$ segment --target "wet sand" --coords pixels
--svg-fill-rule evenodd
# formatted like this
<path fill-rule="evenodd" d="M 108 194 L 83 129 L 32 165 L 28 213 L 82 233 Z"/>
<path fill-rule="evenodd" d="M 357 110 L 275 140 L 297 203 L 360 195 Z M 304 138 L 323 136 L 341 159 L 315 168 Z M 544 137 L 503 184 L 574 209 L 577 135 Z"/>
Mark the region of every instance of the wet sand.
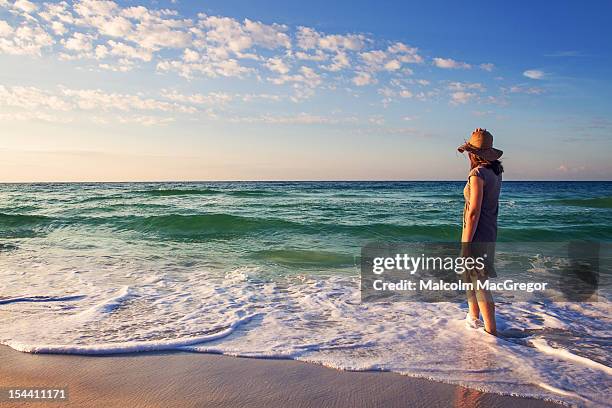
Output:
<path fill-rule="evenodd" d="M 217 355 L 177 352 L 103 356 L 40 355 L 21 353 L 0 345 L 0 387 L 68 387 L 69 402 L 38 402 L 28 403 L 0 402 L 1 407 L 113 407 L 129 408 L 148 407 L 263 407 L 267 408 L 276 407 L 464 407 L 558 407 L 557 404 L 539 400 L 485 393 L 451 385 L 384 372 L 347 372 L 295 361 L 237 358 Z"/>

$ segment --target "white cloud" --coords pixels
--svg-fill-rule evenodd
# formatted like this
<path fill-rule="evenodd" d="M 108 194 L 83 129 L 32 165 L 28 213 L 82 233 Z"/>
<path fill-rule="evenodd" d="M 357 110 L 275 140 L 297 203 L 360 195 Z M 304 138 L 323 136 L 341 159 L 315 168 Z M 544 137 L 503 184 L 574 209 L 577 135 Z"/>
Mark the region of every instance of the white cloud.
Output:
<path fill-rule="evenodd" d="M 342 70 L 343 69 L 350 67 L 350 61 L 348 55 L 344 52 L 339 52 L 337 53 L 336 53 L 332 60 L 332 63 L 324 68 L 328 70 L 333 72 Z"/>
<path fill-rule="evenodd" d="M 63 88 L 60 93 L 67 97 L 79 108 L 83 110 L 109 111 L 114 110 L 124 111 L 143 110 L 168 112 L 173 111 L 194 112 L 194 109 L 173 103 L 162 101 L 152 98 L 144 98 L 138 95 L 131 94 L 111 93 L 105 92 L 99 89 L 73 89 Z"/>
<path fill-rule="evenodd" d="M 259 100 L 280 101 L 284 99 L 285 98 L 281 95 L 273 94 L 261 93 L 263 94 L 246 94 L 240 95 L 240 99 L 244 102 L 250 102 L 254 100 Z"/>
<path fill-rule="evenodd" d="M 321 50 L 316 50 L 314 54 L 310 54 L 302 51 L 299 51 L 295 53 L 296 58 L 303 60 L 318 61 L 323 61 L 328 59 L 328 55 L 326 54 Z"/>
<path fill-rule="evenodd" d="M 530 87 L 519 85 L 509 87 L 508 92 L 513 93 L 520 93 L 534 95 L 539 95 L 544 93 L 544 89 L 537 87 Z"/>
<path fill-rule="evenodd" d="M 188 62 L 186 63 L 197 62 L 200 58 L 200 57 L 199 53 L 193 50 L 187 48 L 187 49 L 184 50 L 183 55 L 183 61 Z"/>
<path fill-rule="evenodd" d="M 544 79 L 542 78 L 546 75 L 545 74 L 543 71 L 539 70 L 527 70 L 523 72 L 523 76 L 524 76 L 531 79 L 537 80 Z"/>
<path fill-rule="evenodd" d="M 92 42 L 93 40 L 92 36 L 77 32 L 71 37 L 62 41 L 62 43 L 66 49 L 77 52 L 90 52 L 93 48 Z"/>
<path fill-rule="evenodd" d="M 387 57 L 387 55 L 384 51 L 380 50 L 374 50 L 360 53 L 361 58 L 367 66 L 374 70 L 378 70 L 382 69 L 382 65 Z"/>
<path fill-rule="evenodd" d="M 494 64 L 490 63 L 482 63 L 484 64 L 480 64 L 479 67 L 480 68 L 485 71 L 490 72 L 492 72 L 493 71 L 495 67 Z"/>
<path fill-rule="evenodd" d="M 345 87 L 348 80 L 358 87 L 381 82 L 382 86 L 391 86 L 395 93 L 393 97 L 412 97 L 425 100 L 431 92 L 416 92 L 392 83 L 393 79 L 404 78 L 414 73 L 408 64 L 420 64 L 425 61 L 416 47 L 400 42 L 388 42 L 358 33 L 325 33 L 309 27 L 298 27 L 294 29 L 282 24 L 262 22 L 248 19 L 241 20 L 201 13 L 192 18 L 181 17 L 177 11 L 139 6 L 128 6 L 112 0 L 90 0 L 31 2 L 27 0 L 19 0 L 10 6 L 15 19 L 8 22 L 0 20 L 0 53 L 40 55 L 48 49 L 61 59 L 80 60 L 81 68 L 126 72 L 136 67 L 146 69 L 152 67 L 159 73 L 173 73 L 185 78 L 212 77 L 252 78 L 292 87 L 291 100 L 298 101 L 312 96 L 317 88 L 332 90 Z M 451 59 L 434 58 L 433 63 L 436 67 L 451 69 L 469 69 L 472 65 Z M 485 91 L 467 86 L 451 88 L 453 92 Z M 406 84 L 430 85 L 426 79 L 402 82 Z M 484 63 L 477 66 L 486 71 L 493 70 L 493 63 Z"/>
<path fill-rule="evenodd" d="M 67 111 L 71 109 L 71 104 L 60 97 L 50 92 L 33 87 L 18 86 L 8 87 L 0 85 L 0 105 L 27 109 L 32 111 L 40 109 L 47 109 L 63 111 Z"/>
<path fill-rule="evenodd" d="M 370 73 L 364 72 L 359 72 L 353 77 L 352 81 L 355 85 L 360 86 L 364 86 L 375 83 L 376 81 L 372 76 Z"/>
<path fill-rule="evenodd" d="M 288 29 L 286 26 L 277 24 L 268 25 L 258 22 L 245 19 L 244 26 L 245 31 L 249 33 L 254 43 L 269 49 L 273 49 L 281 47 L 287 48 L 291 48 L 291 42 L 289 36 L 284 32 Z"/>
<path fill-rule="evenodd" d="M 193 94 L 182 94 L 174 90 L 162 90 L 162 95 L 163 97 L 176 102 L 200 105 L 224 105 L 230 102 L 233 98 L 231 94 L 223 92 L 213 92 L 206 94 L 197 93 Z"/>
<path fill-rule="evenodd" d="M 395 60 L 391 60 L 385 63 L 384 68 L 385 70 L 390 71 L 394 71 L 400 69 L 401 65 L 401 63 L 397 60 L 393 59 Z"/>
<path fill-rule="evenodd" d="M 207 44 L 211 44 L 221 49 L 219 55 L 234 53 L 237 57 L 244 51 L 248 50 L 255 46 L 260 46 L 269 49 L 275 49 L 281 47 L 290 48 L 291 44 L 288 36 L 285 32 L 287 27 L 277 24 L 269 25 L 245 19 L 243 23 L 231 18 L 225 17 L 209 16 L 201 14 L 198 22 L 198 26 L 203 28 L 205 32 L 196 32 L 196 35 L 200 37 L 201 41 L 194 44 L 200 48 L 205 48 Z"/>
<path fill-rule="evenodd" d="M 106 111 L 116 110 L 125 112 L 143 110 L 149 111 L 172 112 L 194 113 L 196 109 L 176 102 L 185 102 L 176 99 L 171 102 L 145 97 L 135 94 L 127 94 L 108 92 L 98 89 L 72 89 L 63 87 L 53 90 L 47 90 L 29 86 L 15 86 L 9 87 L 0 85 L 0 105 L 9 107 L 25 109 L 31 111 L 43 110 L 62 111 L 69 111 L 77 109 L 85 110 Z M 222 97 L 216 94 L 218 100 Z"/>
<path fill-rule="evenodd" d="M 36 120 L 41 121 L 55 123 L 68 123 L 72 121 L 72 119 L 52 114 L 42 112 L 30 111 L 25 112 L 18 112 L 0 113 L 0 122 L 12 121 L 29 122 Z"/>
<path fill-rule="evenodd" d="M 279 125 L 292 124 L 312 125 L 321 124 L 335 124 L 356 122 L 356 118 L 352 117 L 339 117 L 335 116 L 331 117 L 310 114 L 308 113 L 302 112 L 296 115 L 265 115 L 254 117 L 236 117 L 231 120 L 235 122 L 256 123 L 279 124 Z"/>
<path fill-rule="evenodd" d="M 300 74 L 290 75 L 281 75 L 278 77 L 269 79 L 273 84 L 281 85 L 290 82 L 302 83 L 309 87 L 313 88 L 321 84 L 321 78 L 311 67 L 302 66 L 299 70 Z"/>
<path fill-rule="evenodd" d="M 108 54 L 114 56 L 122 58 L 131 59 L 139 59 L 146 62 L 151 61 L 153 57 L 152 53 L 150 50 L 143 48 L 137 48 L 125 43 L 112 40 L 109 40 L 106 44 L 108 50 Z"/>
<path fill-rule="evenodd" d="M 51 28 L 54 33 L 55 34 L 59 36 L 63 35 L 68 31 L 63 23 L 59 21 L 53 21 L 51 24 Z"/>
<path fill-rule="evenodd" d="M 330 51 L 348 50 L 355 51 L 361 50 L 365 46 L 366 38 L 363 34 L 329 35 L 323 34 L 318 32 L 312 28 L 302 26 L 298 28 L 296 37 L 298 46 L 304 50 L 319 49 Z"/>
<path fill-rule="evenodd" d="M 457 91 L 476 90 L 482 92 L 486 90 L 484 86 L 480 83 L 457 82 L 452 82 L 448 85 L 448 89 L 452 91 Z"/>
<path fill-rule="evenodd" d="M 6 21 L 2 20 L 0 20 L 0 38 L 5 37 L 9 37 L 14 31 L 12 27 Z"/>
<path fill-rule="evenodd" d="M 456 105 L 461 104 L 466 104 L 476 96 L 476 94 L 468 92 L 460 91 L 451 94 L 451 103 Z"/>
<path fill-rule="evenodd" d="M 434 58 L 433 63 L 436 67 L 446 69 L 467 69 L 471 68 L 471 65 L 464 62 L 460 62 L 453 59 L 447 58 L 449 59 L 441 58 Z"/>
<path fill-rule="evenodd" d="M 583 172 L 587 169 L 586 166 L 576 166 L 574 167 L 562 164 L 556 169 L 558 172 L 565 173 L 578 173 Z"/>
<path fill-rule="evenodd" d="M 120 116 L 117 118 L 120 123 L 124 124 L 128 124 L 132 123 L 141 125 L 146 126 L 151 126 L 164 125 L 175 121 L 175 119 L 171 117 L 158 117 L 146 115 L 137 115 L 133 116 Z"/>
<path fill-rule="evenodd" d="M 266 67 L 272 71 L 282 74 L 287 74 L 290 70 L 288 65 L 280 58 L 269 58 L 266 63 Z"/>
<path fill-rule="evenodd" d="M 407 46 L 406 44 L 400 42 L 396 42 L 388 47 L 387 52 L 394 54 L 398 54 L 398 59 L 403 63 L 422 63 L 423 59 L 418 53 L 418 48 L 414 47 Z"/>
<path fill-rule="evenodd" d="M 403 98 L 411 98 L 413 97 L 413 93 L 411 91 L 404 89 L 399 92 L 399 96 Z"/>
<path fill-rule="evenodd" d="M 4 22 L 0 27 L 5 35 L 0 35 L 0 53 L 19 55 L 36 55 L 40 56 L 43 49 L 50 47 L 54 43 L 53 39 L 46 31 L 36 24 L 32 24 L 24 23 L 15 29 Z"/>
<path fill-rule="evenodd" d="M 38 9 L 37 5 L 27 0 L 16 0 L 12 7 L 23 12 L 27 14 L 30 14 Z"/>

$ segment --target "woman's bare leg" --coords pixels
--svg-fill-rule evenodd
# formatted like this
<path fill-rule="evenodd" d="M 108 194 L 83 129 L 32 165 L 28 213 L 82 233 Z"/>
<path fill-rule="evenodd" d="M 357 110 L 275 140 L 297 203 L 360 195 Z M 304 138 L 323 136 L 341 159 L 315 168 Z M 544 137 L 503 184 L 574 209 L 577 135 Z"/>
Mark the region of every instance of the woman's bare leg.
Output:
<path fill-rule="evenodd" d="M 497 335 L 496 321 L 495 316 L 495 305 L 491 294 L 488 290 L 486 291 L 478 291 L 481 293 L 477 294 L 478 302 L 478 307 L 483 318 L 485 329 L 487 332 L 493 335 Z"/>
<path fill-rule="evenodd" d="M 476 297 L 472 291 L 470 295 L 470 293 L 468 293 L 468 300 L 467 298 L 468 303 L 469 313 L 470 317 L 474 320 L 479 320 L 480 316 L 480 311 L 478 302 Z"/>

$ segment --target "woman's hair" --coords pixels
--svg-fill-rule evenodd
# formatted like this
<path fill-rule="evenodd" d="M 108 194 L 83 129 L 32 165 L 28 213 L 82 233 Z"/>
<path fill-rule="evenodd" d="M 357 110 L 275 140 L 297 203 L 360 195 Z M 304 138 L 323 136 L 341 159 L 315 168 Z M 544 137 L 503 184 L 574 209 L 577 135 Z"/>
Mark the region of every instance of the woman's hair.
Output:
<path fill-rule="evenodd" d="M 496 175 L 500 175 L 504 170 L 503 166 L 500 160 L 489 161 L 482 158 L 472 153 L 468 154 L 470 160 L 471 168 L 472 169 L 476 167 L 481 166 L 491 169 Z"/>

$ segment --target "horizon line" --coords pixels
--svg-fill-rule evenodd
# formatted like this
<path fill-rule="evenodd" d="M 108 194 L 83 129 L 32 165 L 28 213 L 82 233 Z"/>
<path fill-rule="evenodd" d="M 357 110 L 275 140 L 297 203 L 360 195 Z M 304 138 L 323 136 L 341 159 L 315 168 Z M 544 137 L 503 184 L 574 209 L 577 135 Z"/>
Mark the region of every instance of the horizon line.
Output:
<path fill-rule="evenodd" d="M 120 184 L 133 183 L 137 184 L 154 183 L 259 183 L 336 183 L 342 182 L 359 183 L 365 183 L 369 182 L 373 183 L 412 182 L 456 182 L 467 181 L 463 178 L 461 179 L 434 179 L 430 180 L 422 179 L 396 179 L 398 180 L 382 179 L 365 180 L 359 179 L 324 179 L 318 180 L 314 179 L 282 180 L 275 179 L 263 180 L 250 180 L 246 179 L 242 180 L 135 180 L 131 181 L 127 180 L 103 181 L 91 181 L 87 180 L 75 181 L 0 181 L 0 184 Z M 612 182 L 612 179 L 598 180 L 544 179 L 509 179 L 502 182 Z"/>

